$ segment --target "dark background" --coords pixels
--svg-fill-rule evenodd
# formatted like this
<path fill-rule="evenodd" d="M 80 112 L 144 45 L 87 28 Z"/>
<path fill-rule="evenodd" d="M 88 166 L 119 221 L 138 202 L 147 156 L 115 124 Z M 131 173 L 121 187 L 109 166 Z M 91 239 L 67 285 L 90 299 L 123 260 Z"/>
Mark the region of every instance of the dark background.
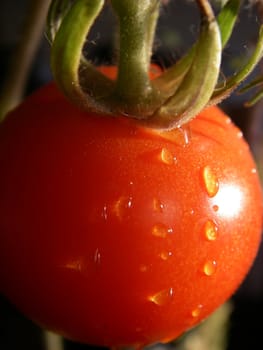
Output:
<path fill-rule="evenodd" d="M 263 347 L 262 333 L 263 329 L 262 315 L 263 311 L 263 249 L 261 249 L 252 269 L 244 282 L 232 299 L 234 307 L 231 317 L 227 350 L 258 349 Z M 181 0 L 172 0 L 163 9 L 159 23 L 158 32 L 153 59 L 163 67 L 169 66 L 178 59 L 195 40 L 198 30 L 198 15 L 193 1 Z M 40 350 L 44 349 L 43 334 L 42 330 L 25 318 L 11 305 L 4 298 L 0 296 L 0 350 L 7 350 L 15 349 Z M 0 88 L 7 77 L 11 58 L 21 38 L 21 31 L 28 11 L 30 0 L 1 0 L 0 5 Z M 249 54 L 256 40 L 259 23 L 261 21 L 260 14 L 256 7 L 249 6 L 248 2 L 244 2 L 243 9 L 232 39 L 224 52 L 222 74 L 227 76 L 230 72 L 235 72 Z M 246 109 L 243 105 L 245 97 L 234 94 L 230 99 L 222 104 L 222 108 L 226 111 L 239 126 L 250 144 L 260 168 L 263 163 L 262 143 L 263 127 L 262 102 L 250 109 Z M 113 20 L 109 11 L 105 11 L 104 15 L 98 22 L 92 33 L 91 44 L 87 46 L 87 56 L 92 58 L 96 63 L 114 63 L 115 49 L 114 51 Z M 32 65 L 26 86 L 25 96 L 52 79 L 49 63 L 49 44 L 44 35 Z M 90 347 L 65 341 L 64 342 L 65 350 L 87 349 Z M 260 64 L 256 72 L 261 70 Z"/>

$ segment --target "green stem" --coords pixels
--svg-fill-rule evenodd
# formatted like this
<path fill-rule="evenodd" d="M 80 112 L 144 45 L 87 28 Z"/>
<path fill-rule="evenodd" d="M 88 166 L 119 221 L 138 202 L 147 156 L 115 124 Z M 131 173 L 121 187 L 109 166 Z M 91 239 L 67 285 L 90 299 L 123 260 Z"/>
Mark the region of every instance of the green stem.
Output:
<path fill-rule="evenodd" d="M 4 83 L 0 99 L 0 122 L 4 119 L 8 111 L 12 109 L 21 102 L 25 91 L 25 87 L 31 66 L 40 42 L 44 29 L 46 17 L 50 1 L 48 0 L 31 0 L 28 11 L 28 15 L 22 31 L 21 38 L 12 58 L 6 81 Z"/>
<path fill-rule="evenodd" d="M 119 19 L 120 35 L 120 48 L 118 70 L 118 75 L 116 85 L 115 93 L 119 99 L 128 104 L 139 104 L 150 96 L 152 92 L 152 88 L 149 79 L 149 68 L 152 51 L 152 45 L 155 32 L 156 24 L 159 12 L 159 1 L 147 0 L 133 1 L 135 0 L 112 0 L 112 5 Z"/>

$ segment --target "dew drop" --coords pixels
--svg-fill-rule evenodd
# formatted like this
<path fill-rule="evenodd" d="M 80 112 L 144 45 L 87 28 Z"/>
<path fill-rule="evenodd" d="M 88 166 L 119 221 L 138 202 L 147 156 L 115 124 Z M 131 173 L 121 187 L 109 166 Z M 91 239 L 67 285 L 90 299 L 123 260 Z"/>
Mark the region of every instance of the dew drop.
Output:
<path fill-rule="evenodd" d="M 217 239 L 218 231 L 218 227 L 214 221 L 210 220 L 208 220 L 205 224 L 205 229 L 204 227 L 205 233 L 205 237 L 206 235 L 207 240 L 212 241 L 213 241 Z"/>
<path fill-rule="evenodd" d="M 172 141 L 173 143 L 183 147 L 187 146 L 191 141 L 191 130 L 189 126 L 188 125 L 184 125 L 170 130 L 165 130 L 165 132 L 164 132 L 161 130 L 155 130 L 154 133 L 156 133 L 164 139 L 167 140 Z"/>
<path fill-rule="evenodd" d="M 164 164 L 171 165 L 175 163 L 176 162 L 176 158 L 171 152 L 171 151 L 166 148 L 162 148 L 161 152 L 160 153 L 160 159 Z"/>
<path fill-rule="evenodd" d="M 190 142 L 191 136 L 190 129 L 189 127 L 184 125 L 176 129 L 178 131 L 176 136 L 177 136 L 175 140 L 178 145 L 185 146 L 189 144 Z"/>
<path fill-rule="evenodd" d="M 121 196 L 113 205 L 113 206 L 112 210 L 115 215 L 120 219 L 121 219 L 124 217 L 125 213 L 126 210 L 131 208 L 132 206 L 132 197 L 130 196 Z"/>
<path fill-rule="evenodd" d="M 101 263 L 101 254 L 98 248 L 95 250 L 94 256 L 94 260 L 95 264 L 99 264 L 98 265 Z"/>
<path fill-rule="evenodd" d="M 210 260 L 206 262 L 204 266 L 203 271 L 206 276 L 211 276 L 215 274 L 217 266 L 217 262 L 214 260 Z"/>
<path fill-rule="evenodd" d="M 204 182 L 205 188 L 209 196 L 210 197 L 214 197 L 217 193 L 219 189 L 219 184 L 218 180 L 216 176 L 212 170 L 210 166 L 205 166 L 202 173 Z"/>
<path fill-rule="evenodd" d="M 219 206 L 217 205 L 213 205 L 212 209 L 216 212 L 219 210 Z"/>
<path fill-rule="evenodd" d="M 162 260 L 166 261 L 172 256 L 172 252 L 170 251 L 164 251 L 159 254 L 159 255 Z"/>
<path fill-rule="evenodd" d="M 149 268 L 145 265 L 141 265 L 140 268 L 141 273 L 142 272 L 146 272 L 148 269 Z"/>
<path fill-rule="evenodd" d="M 153 200 L 153 209 L 155 212 L 159 212 L 159 213 L 163 212 L 164 206 L 159 199 L 155 198 Z"/>
<path fill-rule="evenodd" d="M 108 215 L 108 209 L 106 205 L 105 205 L 102 210 L 102 211 L 101 215 L 104 220 L 107 221 Z"/>
<path fill-rule="evenodd" d="M 231 122 L 231 118 L 227 117 L 225 119 L 226 124 L 231 124 L 232 120 Z"/>
<path fill-rule="evenodd" d="M 67 269 L 81 272 L 82 271 L 83 263 L 81 259 L 77 259 L 79 260 L 74 260 L 65 264 L 64 267 Z"/>
<path fill-rule="evenodd" d="M 165 305 L 171 301 L 173 296 L 174 292 L 173 288 L 169 288 L 161 291 L 153 295 L 148 298 L 149 300 L 150 301 L 159 306 L 161 306 Z"/>
<path fill-rule="evenodd" d="M 243 135 L 242 131 L 238 131 L 237 134 L 237 138 L 239 138 L 239 139 L 243 137 Z"/>
<path fill-rule="evenodd" d="M 172 228 L 167 226 L 163 224 L 157 224 L 153 226 L 152 230 L 152 234 L 157 237 L 166 238 L 167 235 L 173 233 L 173 229 Z"/>
<path fill-rule="evenodd" d="M 200 304 L 194 309 L 193 309 L 191 313 L 192 317 L 195 317 L 193 318 L 199 317 L 203 308 L 203 306 L 204 305 Z"/>
<path fill-rule="evenodd" d="M 185 126 L 185 125 L 182 127 L 180 127 L 182 134 L 183 134 L 184 144 L 187 145 L 190 143 L 190 136 L 191 138 L 190 130 L 189 126 Z"/>

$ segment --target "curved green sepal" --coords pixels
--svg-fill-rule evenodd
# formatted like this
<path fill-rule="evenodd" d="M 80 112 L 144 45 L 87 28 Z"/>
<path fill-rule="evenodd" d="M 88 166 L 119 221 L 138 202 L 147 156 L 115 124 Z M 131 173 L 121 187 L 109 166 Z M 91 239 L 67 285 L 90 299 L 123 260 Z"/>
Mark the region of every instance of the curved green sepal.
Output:
<path fill-rule="evenodd" d="M 113 89 L 113 85 L 112 81 L 99 72 L 90 62 L 85 62 L 85 79 L 89 78 L 90 83 L 89 88 L 84 91 L 81 85 L 80 76 L 81 66 L 82 50 L 91 27 L 104 6 L 104 0 L 77 0 L 62 20 L 54 41 L 51 52 L 51 66 L 55 80 L 66 96 L 79 106 L 87 110 L 106 111 L 107 109 L 101 102 L 101 97 L 107 95 Z"/>
<path fill-rule="evenodd" d="M 153 81 L 153 85 L 161 90 L 163 95 L 167 97 L 174 95 L 179 87 L 184 78 L 188 71 L 193 61 L 195 55 L 196 45 L 195 43 L 188 52 L 177 62 L 172 66 L 167 69 L 161 76 L 157 78 Z M 217 16 L 217 20 L 220 31 L 221 37 L 222 49 L 224 48 L 232 34 L 233 30 L 238 14 L 240 6 L 240 0 L 229 0 L 222 8 Z"/>
<path fill-rule="evenodd" d="M 259 90 L 250 100 L 246 101 L 244 105 L 247 107 L 250 107 L 254 105 L 261 100 L 262 100 L 263 96 L 263 90 Z"/>
<path fill-rule="evenodd" d="M 53 0 L 50 5 L 47 17 L 46 24 L 46 35 L 50 43 L 54 41 L 56 34 L 58 31 L 63 19 L 73 4 L 75 0 Z"/>
<path fill-rule="evenodd" d="M 262 86 L 263 84 L 263 77 L 261 76 L 256 79 L 253 80 L 240 89 L 239 88 L 238 94 L 242 94 L 247 92 L 259 86 Z M 245 106 L 248 107 L 250 107 L 254 105 L 258 102 L 263 98 L 263 90 L 261 87 L 249 100 L 245 102 Z"/>
<path fill-rule="evenodd" d="M 203 14 L 202 26 L 193 62 L 181 84 L 175 94 L 168 99 L 155 113 L 152 118 L 148 121 L 151 126 L 164 129 L 169 129 L 180 126 L 188 122 L 206 106 L 213 92 L 218 79 L 221 60 L 221 52 L 222 48 L 221 43 L 220 31 L 212 10 L 208 1 L 202 1 L 200 6 Z"/>
<path fill-rule="evenodd" d="M 209 105 L 221 103 L 220 102 L 224 99 L 230 95 L 244 79 L 246 79 L 249 74 L 253 71 L 255 67 L 262 58 L 263 56 L 263 26 L 261 26 L 259 34 L 259 38 L 255 49 L 252 55 L 244 67 L 237 73 L 231 77 L 227 79 L 222 88 L 218 87 L 213 94 L 209 103 Z"/>
<path fill-rule="evenodd" d="M 238 91 L 240 94 L 245 93 L 252 89 L 253 88 L 254 88 L 263 84 L 263 76 L 261 76 L 253 80 L 249 83 L 244 86 Z"/>
<path fill-rule="evenodd" d="M 231 35 L 238 16 L 241 1 L 239 0 L 229 0 L 224 6 L 217 17 L 217 21 L 220 29 L 221 35 L 222 47 L 225 47 Z"/>
<path fill-rule="evenodd" d="M 184 56 L 172 66 L 165 70 L 163 74 L 153 80 L 152 84 L 155 88 L 160 90 L 163 96 L 166 98 L 175 94 L 180 85 L 188 71 L 193 61 L 195 54 L 196 45 L 194 45 L 185 56 Z"/>

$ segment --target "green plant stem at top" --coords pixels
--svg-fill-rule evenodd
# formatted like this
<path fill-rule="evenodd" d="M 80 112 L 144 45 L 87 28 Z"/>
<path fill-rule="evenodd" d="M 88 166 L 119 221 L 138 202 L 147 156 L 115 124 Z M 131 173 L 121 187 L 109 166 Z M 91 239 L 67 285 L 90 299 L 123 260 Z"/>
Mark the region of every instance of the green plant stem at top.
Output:
<path fill-rule="evenodd" d="M 52 48 L 51 60 L 54 77 L 58 85 L 67 97 L 84 110 L 93 111 L 99 114 L 128 116 L 136 119 L 147 127 L 164 130 L 178 127 L 188 122 L 207 106 L 219 102 L 228 96 L 237 86 L 252 71 L 263 55 L 263 37 L 261 32 L 254 52 L 244 68 L 234 76 L 227 78 L 225 86 L 221 87 L 218 83 L 221 66 L 222 51 L 229 39 L 238 15 L 241 0 L 228 0 L 216 17 L 210 0 L 194 0 L 199 8 L 201 17 L 199 37 L 187 54 L 160 76 L 153 80 L 149 80 L 149 70 L 151 62 L 153 45 L 161 0 L 113 0 L 109 1 L 119 22 L 117 73 L 117 80 L 112 80 L 102 74 L 92 63 L 83 57 L 83 51 L 90 29 L 105 6 L 105 0 L 79 0 L 72 3 L 62 15 L 54 7 L 59 0 L 53 0 L 53 9 L 50 26 L 53 30 L 51 34 Z"/>
<path fill-rule="evenodd" d="M 140 100 L 147 98 L 152 92 L 152 88 L 148 76 L 152 53 L 153 40 L 155 35 L 156 25 L 159 13 L 159 1 L 153 0 L 142 0 L 138 1 L 130 0 L 112 0 L 111 2 L 114 10 L 118 17 L 120 30 L 119 47 L 119 55 L 118 74 L 115 92 L 120 99 L 127 103 L 130 101 L 140 103 Z"/>

